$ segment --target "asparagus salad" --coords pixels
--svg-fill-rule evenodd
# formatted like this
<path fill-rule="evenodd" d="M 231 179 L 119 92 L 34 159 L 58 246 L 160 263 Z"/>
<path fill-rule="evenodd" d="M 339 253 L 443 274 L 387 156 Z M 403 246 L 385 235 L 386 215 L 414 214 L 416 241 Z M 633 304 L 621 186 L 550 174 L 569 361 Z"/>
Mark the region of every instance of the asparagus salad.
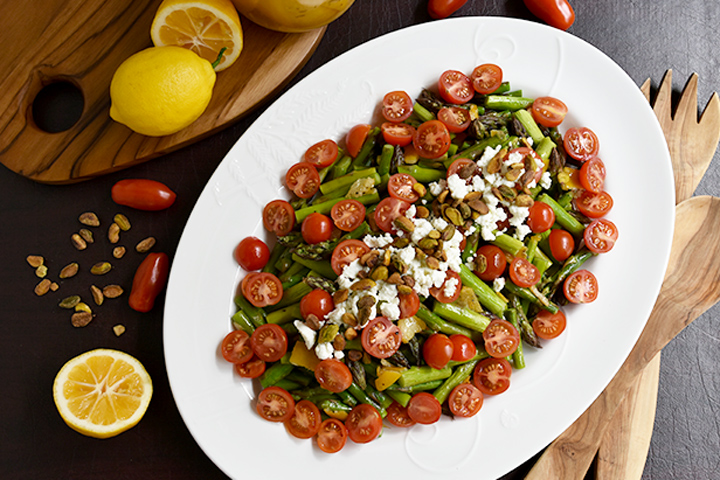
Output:
<path fill-rule="evenodd" d="M 593 302 L 599 292 L 596 277 L 582 266 L 589 258 L 611 250 L 619 234 L 615 225 L 604 217 L 614 200 L 603 188 L 606 174 L 596 134 L 587 127 L 559 130 L 568 106 L 553 97 L 527 98 L 503 80 L 500 66 L 484 63 L 468 75 L 452 69 L 441 74 L 436 88 L 424 90 L 415 101 L 404 91 L 389 92 L 383 99 L 381 109 L 385 122 L 378 126 L 363 124 L 351 128 L 341 145 L 329 138 L 310 146 L 301 161 L 289 167 L 285 182 L 294 199 L 273 201 L 263 209 L 263 226 L 278 237 L 272 249 L 255 236 L 241 240 L 235 251 L 236 260 L 248 273 L 242 281 L 232 330 L 221 343 L 222 354 L 242 377 L 259 379 L 257 414 L 271 422 L 283 422 L 291 435 L 315 439 L 322 452 L 341 451 L 348 437 L 355 443 L 368 443 L 380 435 L 385 421 L 396 428 L 437 422 L 442 416 L 471 417 L 481 409 L 484 397 L 508 390 L 513 369 L 525 368 L 524 352 L 560 335 L 567 325 L 563 304 Z"/>

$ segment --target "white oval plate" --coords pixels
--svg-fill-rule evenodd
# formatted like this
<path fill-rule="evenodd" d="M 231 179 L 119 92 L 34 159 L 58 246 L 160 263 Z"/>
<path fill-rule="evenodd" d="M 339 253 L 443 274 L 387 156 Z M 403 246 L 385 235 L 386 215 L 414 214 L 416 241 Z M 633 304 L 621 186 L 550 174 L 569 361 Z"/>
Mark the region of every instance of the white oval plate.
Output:
<path fill-rule="evenodd" d="M 234 478 L 271 475 L 276 478 L 316 477 L 323 472 L 341 472 L 344 479 L 362 479 L 402 473 L 402 478 L 496 478 L 514 469 L 542 449 L 564 430 L 592 403 L 618 370 L 643 329 L 660 288 L 668 258 L 674 222 L 674 190 L 670 159 L 660 127 L 639 89 L 617 64 L 591 45 L 567 33 L 532 22 L 496 17 L 465 17 L 422 24 L 381 36 L 348 52 L 309 75 L 268 108 L 237 142 L 205 187 L 186 226 L 173 262 L 165 304 L 164 342 L 168 376 L 181 415 L 198 444 L 225 473 Z M 595 130 L 600 140 L 600 155 L 609 170 L 606 187 L 616 202 L 609 218 L 617 224 L 621 236 L 613 251 L 588 262 L 600 282 L 599 300 L 589 305 L 568 308 L 567 333 L 538 350 L 526 347 L 527 367 L 514 373 L 511 388 L 502 396 L 487 398 L 481 411 L 474 419 L 442 419 L 438 424 L 408 429 L 386 428 L 381 438 L 367 445 L 348 444 L 338 455 L 322 454 L 313 442 L 294 439 L 279 425 L 262 421 L 254 411 L 253 383 L 240 378 L 219 354 L 219 342 L 232 329 L 233 297 L 243 273 L 231 256 L 238 241 L 249 234 L 266 238 L 261 219 L 262 208 L 269 200 L 288 196 L 281 185 L 287 168 L 299 160 L 308 146 L 324 138 L 341 139 L 351 126 L 377 120 L 377 107 L 385 92 L 404 89 L 414 97 L 424 87 L 433 87 L 442 71 L 452 68 L 466 72 L 487 61 L 501 65 L 505 79 L 531 97 L 551 95 L 562 99 L 570 109 L 562 129 L 583 125 Z"/>

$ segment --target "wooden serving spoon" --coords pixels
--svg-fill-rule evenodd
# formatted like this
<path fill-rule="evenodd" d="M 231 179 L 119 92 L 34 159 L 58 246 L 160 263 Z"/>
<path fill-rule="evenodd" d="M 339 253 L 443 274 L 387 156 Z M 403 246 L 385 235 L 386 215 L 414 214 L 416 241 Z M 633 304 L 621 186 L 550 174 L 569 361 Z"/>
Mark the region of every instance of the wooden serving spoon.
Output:
<path fill-rule="evenodd" d="M 701 196 L 686 200 L 676 207 L 676 223 L 668 266 L 660 293 L 645 328 L 635 346 L 614 378 L 602 393 L 574 424 L 559 436 L 544 452 L 528 474 L 525 480 L 570 479 L 582 479 L 590 466 L 610 420 L 628 391 L 644 368 L 666 344 L 695 319 L 720 300 L 720 242 L 717 238 L 717 229 L 720 224 L 720 198 Z"/>

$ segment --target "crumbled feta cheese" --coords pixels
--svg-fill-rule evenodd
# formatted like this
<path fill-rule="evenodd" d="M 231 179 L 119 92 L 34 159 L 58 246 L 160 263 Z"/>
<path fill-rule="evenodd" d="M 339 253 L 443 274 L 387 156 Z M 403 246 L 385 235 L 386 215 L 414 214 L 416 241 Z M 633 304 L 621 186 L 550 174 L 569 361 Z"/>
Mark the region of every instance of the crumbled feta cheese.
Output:
<path fill-rule="evenodd" d="M 339 286 L 344 289 L 349 289 L 350 287 L 355 281 L 359 272 L 366 268 L 360 264 L 359 259 L 355 259 L 355 260 L 346 266 L 343 270 L 342 274 L 338 277 L 337 281 Z"/>
<path fill-rule="evenodd" d="M 501 277 L 496 278 L 493 282 L 493 290 L 497 292 L 499 292 L 504 288 L 505 284 L 505 278 L 501 276 Z"/>
<path fill-rule="evenodd" d="M 552 180 L 550 172 L 547 171 L 543 173 L 543 174 L 540 181 L 540 186 L 544 189 L 550 189 L 552 185 Z"/>
<path fill-rule="evenodd" d="M 373 249 L 383 248 L 393 243 L 394 239 L 392 235 L 386 232 L 384 235 L 375 236 L 367 235 L 363 238 L 363 242 L 369 247 Z"/>
<path fill-rule="evenodd" d="M 462 200 L 466 195 L 472 191 L 470 187 L 465 180 L 460 178 L 458 174 L 454 174 L 449 176 L 447 180 L 448 188 L 453 199 Z"/>
<path fill-rule="evenodd" d="M 428 187 L 431 194 L 435 196 L 438 196 L 443 191 L 447 188 L 447 182 L 445 179 L 441 179 L 437 181 L 430 183 Z"/>
<path fill-rule="evenodd" d="M 315 352 L 317 356 L 320 360 L 324 360 L 332 358 L 334 355 L 334 349 L 333 345 L 329 342 L 324 342 L 318 344 L 315 348 Z"/>
<path fill-rule="evenodd" d="M 443 294 L 447 297 L 450 298 L 454 296 L 457 290 L 459 283 L 458 279 L 454 277 L 451 277 L 446 280 L 443 290 Z"/>
<path fill-rule="evenodd" d="M 493 157 L 498 153 L 502 146 L 498 146 L 496 147 L 487 147 L 483 153 L 480 159 L 476 162 L 479 168 L 484 169 L 488 164 Z"/>
<path fill-rule="evenodd" d="M 300 320 L 295 320 L 293 323 L 297 329 L 303 339 L 308 350 L 312 349 L 315 342 L 316 332 L 310 328 L 303 322 Z"/>
<path fill-rule="evenodd" d="M 415 226 L 414 230 L 411 234 L 411 240 L 416 244 L 430 233 L 434 228 L 432 224 L 428 220 L 424 219 L 417 218 L 413 218 L 412 221 Z"/>

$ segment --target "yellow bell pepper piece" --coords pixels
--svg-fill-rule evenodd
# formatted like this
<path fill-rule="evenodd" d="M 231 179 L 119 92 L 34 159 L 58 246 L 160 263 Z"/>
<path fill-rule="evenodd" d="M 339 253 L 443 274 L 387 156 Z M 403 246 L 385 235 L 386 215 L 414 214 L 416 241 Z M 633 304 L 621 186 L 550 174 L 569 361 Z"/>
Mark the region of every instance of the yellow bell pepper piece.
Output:
<path fill-rule="evenodd" d="M 320 362 L 320 360 L 313 351 L 308 349 L 303 341 L 297 341 L 293 348 L 289 361 L 292 365 L 304 367 L 312 371 L 314 371 L 316 367 Z"/>
<path fill-rule="evenodd" d="M 378 391 L 382 391 L 389 387 L 397 381 L 405 370 L 405 368 L 399 367 L 385 367 L 381 366 L 377 368 L 377 377 L 375 381 L 375 386 Z"/>

